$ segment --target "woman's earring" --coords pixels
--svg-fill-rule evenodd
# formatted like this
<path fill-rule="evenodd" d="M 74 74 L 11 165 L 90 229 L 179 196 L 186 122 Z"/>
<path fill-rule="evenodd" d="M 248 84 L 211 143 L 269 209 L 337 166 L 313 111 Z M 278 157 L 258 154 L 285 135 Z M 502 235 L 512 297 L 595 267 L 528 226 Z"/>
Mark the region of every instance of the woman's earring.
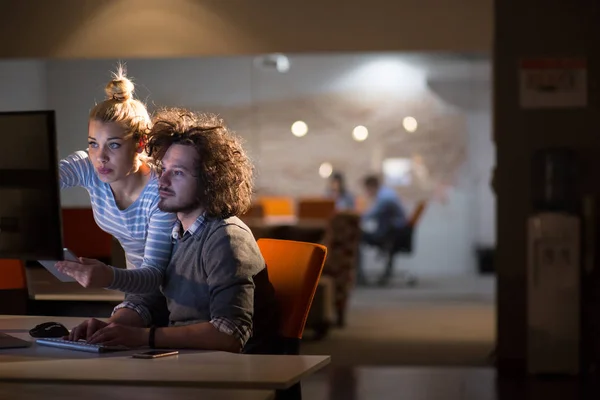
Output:
<path fill-rule="evenodd" d="M 138 153 L 142 153 L 144 151 L 145 147 L 145 142 L 143 136 L 139 141 L 137 147 L 137 151 Z"/>

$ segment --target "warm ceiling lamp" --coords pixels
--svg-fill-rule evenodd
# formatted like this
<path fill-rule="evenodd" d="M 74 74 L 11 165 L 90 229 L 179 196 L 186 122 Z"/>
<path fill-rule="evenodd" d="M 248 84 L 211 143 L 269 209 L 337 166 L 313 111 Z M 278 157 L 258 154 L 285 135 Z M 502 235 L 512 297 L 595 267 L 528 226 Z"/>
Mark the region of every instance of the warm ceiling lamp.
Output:
<path fill-rule="evenodd" d="M 292 124 L 291 129 L 292 134 L 297 137 L 302 137 L 306 135 L 308 131 L 308 127 L 306 123 L 303 121 L 297 121 Z"/>

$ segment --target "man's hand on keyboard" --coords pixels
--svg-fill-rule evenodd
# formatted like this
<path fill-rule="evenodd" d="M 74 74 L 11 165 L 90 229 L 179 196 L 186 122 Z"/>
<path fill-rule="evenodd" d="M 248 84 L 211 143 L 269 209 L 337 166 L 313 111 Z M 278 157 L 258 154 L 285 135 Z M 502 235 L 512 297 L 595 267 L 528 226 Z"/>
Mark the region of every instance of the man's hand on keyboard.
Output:
<path fill-rule="evenodd" d="M 112 346 L 121 345 L 129 347 L 139 347 L 148 345 L 149 335 L 149 329 L 122 325 L 114 323 L 111 323 L 106 326 L 98 330 L 87 339 L 88 343 L 97 344 L 102 344 Z"/>
<path fill-rule="evenodd" d="M 90 318 L 82 323 L 71 330 L 69 335 L 67 339 L 73 341 L 77 341 L 81 339 L 86 340 L 91 337 L 99 330 L 109 325 L 108 323 L 98 320 L 94 318 Z"/>

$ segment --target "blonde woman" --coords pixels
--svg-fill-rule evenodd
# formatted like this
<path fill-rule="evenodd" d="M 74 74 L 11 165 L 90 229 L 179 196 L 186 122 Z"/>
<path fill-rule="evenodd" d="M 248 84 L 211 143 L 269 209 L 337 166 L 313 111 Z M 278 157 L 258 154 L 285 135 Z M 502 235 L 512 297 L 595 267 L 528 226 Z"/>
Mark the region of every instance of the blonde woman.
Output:
<path fill-rule="evenodd" d="M 176 214 L 164 212 L 158 209 L 159 196 L 157 172 L 145 161 L 145 138 L 151 127 L 151 120 L 145 105 L 133 97 L 134 85 L 124 74 L 123 67 L 119 68 L 105 89 L 107 98 L 90 110 L 88 132 L 88 150 L 76 152 L 61 161 L 59 165 L 61 188 L 77 186 L 84 187 L 89 193 L 94 217 L 99 227 L 116 238 L 125 250 L 128 270 L 108 266 L 97 260 L 81 258 L 79 262 L 60 262 L 56 265 L 63 272 L 75 278 L 84 287 L 105 287 L 130 293 L 145 293 L 156 292 L 162 282 L 163 275 L 170 258 L 172 245 L 171 232 L 176 218 Z M 141 316 L 149 321 L 151 316 Z"/>

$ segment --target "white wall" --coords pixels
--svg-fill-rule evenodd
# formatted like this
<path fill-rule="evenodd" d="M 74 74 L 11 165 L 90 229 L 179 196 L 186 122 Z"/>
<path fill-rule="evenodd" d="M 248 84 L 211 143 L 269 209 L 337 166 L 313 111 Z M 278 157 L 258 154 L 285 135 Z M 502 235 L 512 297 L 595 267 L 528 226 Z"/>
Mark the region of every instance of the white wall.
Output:
<path fill-rule="evenodd" d="M 448 194 L 447 204 L 438 203 L 426 211 L 423 222 L 418 229 L 415 242 L 418 251 L 410 256 L 399 256 L 396 261 L 396 268 L 403 268 L 422 275 L 471 273 L 477 269 L 477 260 L 473 249 L 480 246 L 496 246 L 496 202 L 491 187 L 491 176 L 495 163 L 495 147 L 492 137 L 491 124 L 492 120 L 490 67 L 488 62 L 476 62 L 463 66 L 462 74 L 455 71 L 445 76 L 436 76 L 427 81 L 429 88 L 448 104 L 465 111 L 468 135 L 467 150 L 468 155 L 460 181 Z"/>
<path fill-rule="evenodd" d="M 486 62 L 480 62 L 467 67 L 464 72 L 473 78 L 468 80 L 461 76 L 451 79 L 438 77 L 429 82 L 429 87 L 446 102 L 465 111 L 467 119 L 468 141 L 468 189 L 473 195 L 473 239 L 476 244 L 486 246 L 494 246 L 496 241 L 496 202 L 491 186 L 492 171 L 496 163 L 495 156 L 495 147 L 492 136 L 491 98 L 492 94 L 491 81 L 489 75 L 491 66 Z"/>
<path fill-rule="evenodd" d="M 44 61 L 30 60 L 10 60 L 0 62 L 0 111 L 19 111 L 42 110 L 47 108 L 47 102 L 46 95 L 47 91 L 46 70 L 46 66 Z"/>
<path fill-rule="evenodd" d="M 408 268 L 422 275 L 471 273 L 475 271 L 474 246 L 478 244 L 493 244 L 495 240 L 495 203 L 488 184 L 494 154 L 490 131 L 491 117 L 488 97 L 491 86 L 486 76 L 486 64 L 474 61 L 444 61 L 443 57 L 433 63 L 423 58 L 408 57 L 403 75 L 420 74 L 429 80 L 428 90 L 449 106 L 465 114 L 467 129 L 467 158 L 461 169 L 459 182 L 445 193 L 445 202 L 438 199 L 430 203 L 417 231 L 415 253 L 408 257 L 398 257 L 399 267 Z M 233 107 L 245 104 L 333 90 L 360 89 L 364 73 L 364 68 L 375 55 L 296 56 L 291 57 L 294 74 L 280 74 L 254 69 L 252 57 L 201 58 L 188 59 L 128 60 L 127 66 L 136 83 L 137 96 L 148 103 L 152 110 L 157 105 L 176 105 L 199 109 L 212 106 Z M 0 88 L 13 88 L 17 72 L 37 78 L 29 78 L 28 82 L 38 82 L 25 90 L 30 95 L 20 95 L 26 102 L 0 96 L 0 106 L 15 108 L 47 106 L 57 111 L 59 155 L 64 156 L 87 145 L 87 115 L 94 102 L 104 99 L 103 89 L 116 63 L 114 60 L 76 60 L 64 61 L 50 60 L 45 63 L 27 64 L 27 68 L 4 62 L 0 63 L 0 71 L 12 71 L 14 79 L 0 80 Z M 261 159 L 260 122 L 237 132 L 245 137 L 251 154 Z M 84 190 L 63 191 L 63 206 L 85 206 L 90 203 Z M 476 84 L 464 79 L 465 70 L 468 77 L 477 76 L 481 78 Z M 399 81 L 398 91 L 409 96 L 408 89 Z M 358 179 L 353 180 L 356 190 Z"/>

